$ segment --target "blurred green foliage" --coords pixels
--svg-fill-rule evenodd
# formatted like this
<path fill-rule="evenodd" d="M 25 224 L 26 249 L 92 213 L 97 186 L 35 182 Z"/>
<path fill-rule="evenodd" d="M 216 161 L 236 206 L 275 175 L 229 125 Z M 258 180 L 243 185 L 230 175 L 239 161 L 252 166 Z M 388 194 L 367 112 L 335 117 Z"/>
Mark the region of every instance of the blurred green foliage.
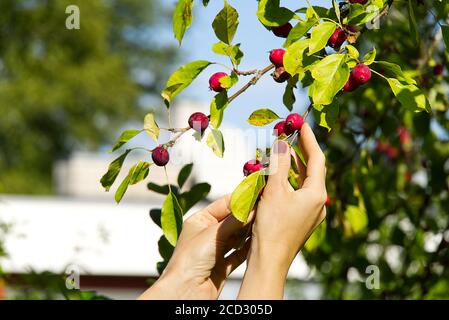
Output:
<path fill-rule="evenodd" d="M 410 33 L 407 5 L 396 1 L 390 12 L 382 21 L 378 30 L 366 30 L 357 42 L 358 51 L 365 52 L 375 45 L 378 52 L 377 60 L 393 62 L 398 64 L 418 81 L 418 86 L 424 90 L 432 105 L 432 113 L 414 113 L 401 107 L 390 91 L 386 81 L 374 75 L 369 84 L 352 93 L 343 95 L 338 101 L 340 108 L 340 117 L 330 134 L 324 128 L 315 127 L 327 155 L 328 177 L 327 186 L 331 201 L 328 211 L 325 239 L 311 250 L 302 250 L 310 267 L 315 271 L 313 279 L 322 284 L 323 298 L 343 299 L 410 299 L 449 298 L 449 194 L 449 150 L 448 51 L 444 46 L 437 21 L 441 23 L 449 17 L 449 3 L 436 1 L 426 1 L 414 6 L 420 39 L 417 45 Z M 365 271 L 370 264 L 379 267 L 380 285 L 379 289 L 368 289 L 364 280 L 372 274 Z M 444 64 L 444 75 L 434 74 L 434 66 L 438 64 Z M 358 214 L 349 214 L 354 208 L 358 208 Z"/>
<path fill-rule="evenodd" d="M 152 0 L 113 0 L 109 1 L 65 0 L 34 1 L 28 0 L 1 0 L 0 8 L 0 193 L 51 193 L 52 169 L 55 159 L 67 157 L 74 148 L 94 150 L 102 143 L 110 143 L 119 128 L 128 121 L 141 118 L 146 111 L 139 109 L 138 100 L 144 94 L 152 94 L 159 91 L 160 79 L 166 78 L 164 67 L 174 61 L 174 49 L 166 46 L 158 40 L 157 26 L 163 27 L 167 21 L 160 2 Z M 66 30 L 67 5 L 77 5 L 80 10 L 81 30 Z"/>

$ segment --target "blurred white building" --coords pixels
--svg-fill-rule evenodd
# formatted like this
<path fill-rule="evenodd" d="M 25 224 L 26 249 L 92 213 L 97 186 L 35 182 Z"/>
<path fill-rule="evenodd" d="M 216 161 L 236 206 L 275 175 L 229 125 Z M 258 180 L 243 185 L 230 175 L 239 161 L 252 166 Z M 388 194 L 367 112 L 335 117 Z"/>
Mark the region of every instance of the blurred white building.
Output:
<path fill-rule="evenodd" d="M 81 290 L 93 289 L 115 298 L 134 299 L 146 288 L 146 278 L 157 276 L 156 263 L 161 260 L 158 251 L 157 242 L 162 232 L 149 218 L 149 209 L 161 207 L 163 197 L 147 190 L 146 183 L 130 186 L 124 200 L 118 206 L 114 201 L 115 187 L 108 193 L 104 191 L 99 182 L 109 163 L 117 155 L 74 153 L 71 158 L 57 163 L 54 173 L 57 196 L 48 197 L 0 195 L 0 221 L 13 224 L 5 244 L 9 256 L 0 262 L 5 272 L 15 274 L 25 273 L 30 270 L 62 273 L 70 266 L 81 273 Z M 209 201 L 232 191 L 242 178 L 242 164 L 252 156 L 256 143 L 256 134 L 227 127 L 223 129 L 226 147 L 225 158 L 217 158 L 204 142 L 197 142 L 190 134 L 186 134 L 171 152 L 172 161 L 168 168 L 170 182 L 175 183 L 178 171 L 186 163 L 195 162 L 191 181 L 208 182 L 212 185 Z M 177 106 L 176 114 L 182 121 L 174 120 L 176 127 L 186 126 L 182 122 L 194 111 L 204 111 L 208 108 L 188 102 Z M 236 296 L 244 270 L 242 265 L 232 276 L 222 294 L 222 298 L 232 299 Z M 307 278 L 309 271 L 300 256 L 292 267 L 290 276 L 299 279 Z M 162 168 L 152 166 L 146 182 L 150 181 L 161 184 L 166 184 L 165 174 Z M 137 154 L 128 158 L 117 181 L 121 181 L 133 163 L 146 154 Z M 319 293 L 313 290 L 309 294 L 312 299 Z M 206 205 L 201 202 L 192 212 Z M 138 142 L 150 142 L 143 137 Z"/>

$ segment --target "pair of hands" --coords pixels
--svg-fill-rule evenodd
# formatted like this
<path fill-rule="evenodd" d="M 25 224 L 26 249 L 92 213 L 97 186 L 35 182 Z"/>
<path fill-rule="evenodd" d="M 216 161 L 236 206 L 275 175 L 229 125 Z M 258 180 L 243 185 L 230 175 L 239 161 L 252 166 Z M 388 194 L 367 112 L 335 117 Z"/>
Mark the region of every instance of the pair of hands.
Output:
<path fill-rule="evenodd" d="M 138 299 L 217 299 L 229 274 L 247 259 L 247 267 L 238 298 L 243 299 L 279 299 L 283 297 L 284 286 L 288 270 L 296 255 L 313 231 L 324 219 L 326 214 L 324 205 L 326 200 L 325 175 L 325 158 L 309 125 L 304 123 L 299 139 L 299 145 L 307 164 L 306 168 L 284 141 L 277 141 L 273 147 L 270 158 L 269 177 L 256 209 L 249 217 L 247 224 L 253 223 L 251 236 L 242 248 L 227 255 L 238 242 L 245 225 L 232 216 L 229 207 L 230 196 L 223 197 L 192 216 L 185 222 L 172 258 L 161 276 L 152 287 L 142 294 Z M 300 190 L 294 191 L 288 181 L 288 174 L 291 163 L 291 154 L 295 157 L 300 172 L 299 179 Z"/>

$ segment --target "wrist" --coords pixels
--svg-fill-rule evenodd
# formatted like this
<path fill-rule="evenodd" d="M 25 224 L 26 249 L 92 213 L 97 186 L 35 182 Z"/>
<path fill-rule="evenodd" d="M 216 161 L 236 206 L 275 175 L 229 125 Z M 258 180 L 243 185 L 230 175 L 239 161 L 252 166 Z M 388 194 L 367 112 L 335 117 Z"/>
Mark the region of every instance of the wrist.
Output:
<path fill-rule="evenodd" d="M 278 273 L 287 275 L 290 266 L 296 255 L 296 251 L 295 251 L 280 243 L 269 241 L 261 241 L 257 238 L 253 238 L 251 245 L 251 249 L 249 253 L 248 260 L 248 264 L 254 264 L 254 266 L 259 266 L 266 270 L 269 269 L 275 270 Z"/>
<path fill-rule="evenodd" d="M 189 276 L 187 272 L 177 272 L 173 270 L 168 266 L 167 267 L 156 282 L 143 294 L 141 296 L 139 299 L 156 300 L 169 300 L 188 299 L 191 294 L 191 290 L 195 287 L 192 284 L 193 280 Z"/>

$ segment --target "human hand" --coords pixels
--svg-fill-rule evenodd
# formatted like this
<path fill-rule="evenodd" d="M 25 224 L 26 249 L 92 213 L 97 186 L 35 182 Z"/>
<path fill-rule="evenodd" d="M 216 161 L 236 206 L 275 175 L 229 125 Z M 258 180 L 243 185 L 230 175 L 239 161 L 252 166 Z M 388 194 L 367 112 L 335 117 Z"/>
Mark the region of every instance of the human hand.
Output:
<path fill-rule="evenodd" d="M 228 195 L 216 201 L 190 217 L 185 222 L 172 257 L 164 272 L 155 284 L 139 297 L 139 299 L 217 299 L 229 274 L 245 260 L 249 249 L 249 241 L 240 249 L 235 251 L 225 258 L 224 256 L 234 247 L 241 238 L 241 232 L 245 225 L 232 216 L 229 207 L 230 196 Z"/>
<path fill-rule="evenodd" d="M 295 257 L 313 231 L 324 219 L 326 214 L 325 203 L 327 197 L 325 183 L 325 158 L 309 125 L 304 124 L 301 130 L 299 141 L 300 148 L 305 158 L 307 167 L 297 158 L 295 153 L 284 141 L 277 141 L 272 149 L 268 181 L 259 201 L 252 231 L 251 249 L 248 258 L 248 266 L 239 296 L 244 299 L 251 298 L 282 298 L 284 285 L 288 270 Z M 291 154 L 295 159 L 300 172 L 299 179 L 299 189 L 294 191 L 288 181 L 288 174 L 291 164 Z"/>

